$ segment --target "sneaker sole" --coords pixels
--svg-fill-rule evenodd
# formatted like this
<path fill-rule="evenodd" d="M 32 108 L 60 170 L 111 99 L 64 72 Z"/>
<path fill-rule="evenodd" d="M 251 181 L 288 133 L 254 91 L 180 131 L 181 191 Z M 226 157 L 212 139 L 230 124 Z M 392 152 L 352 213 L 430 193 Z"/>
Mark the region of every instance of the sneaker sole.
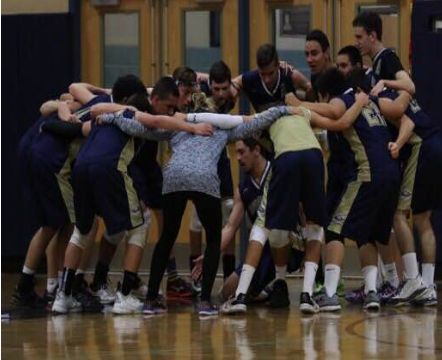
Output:
<path fill-rule="evenodd" d="M 58 314 L 67 314 L 68 312 L 68 310 L 64 308 L 58 307 L 55 305 L 54 304 L 51 310 L 51 312 Z"/>
<path fill-rule="evenodd" d="M 199 311 L 198 314 L 199 316 L 204 317 L 214 317 L 219 315 L 218 312 L 213 312 L 203 311 Z"/>
<path fill-rule="evenodd" d="M 305 314 L 315 314 L 319 312 L 319 308 L 315 308 L 314 306 L 307 304 L 301 304 L 300 307 L 300 311 Z"/>
<path fill-rule="evenodd" d="M 330 305 L 326 306 L 320 307 L 320 312 L 334 312 L 341 311 L 341 306 L 339 305 Z"/>
<path fill-rule="evenodd" d="M 379 310 L 380 308 L 380 307 L 379 303 L 373 302 L 367 304 L 362 307 L 366 310 Z"/>
<path fill-rule="evenodd" d="M 425 288 L 421 288 L 412 293 L 408 298 L 399 299 L 391 298 L 391 299 L 390 303 L 395 306 L 400 306 L 407 305 L 411 303 L 416 300 L 419 300 L 419 298 L 423 297 L 423 294 L 426 293 L 427 289 Z"/>
<path fill-rule="evenodd" d="M 223 314 L 229 315 L 230 314 L 241 314 L 246 313 L 247 309 L 247 306 L 245 305 L 236 305 L 234 306 L 233 306 L 228 309 L 222 309 L 219 311 Z"/>

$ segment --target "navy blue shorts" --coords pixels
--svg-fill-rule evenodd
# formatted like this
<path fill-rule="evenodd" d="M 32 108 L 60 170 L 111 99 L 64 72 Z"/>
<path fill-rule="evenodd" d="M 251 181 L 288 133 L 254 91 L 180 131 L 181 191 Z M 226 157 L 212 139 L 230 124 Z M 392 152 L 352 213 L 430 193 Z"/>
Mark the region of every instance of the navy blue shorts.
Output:
<path fill-rule="evenodd" d="M 275 278 L 275 266 L 272 257 L 270 245 L 267 241 L 264 246 L 261 258 L 258 266 L 255 272 L 250 285 L 249 289 L 249 293 L 253 296 L 258 296 L 265 287 L 272 282 Z M 244 263 L 240 263 L 235 270 L 238 276 L 240 276 Z"/>
<path fill-rule="evenodd" d="M 142 169 L 138 166 L 134 164 L 129 166 L 129 174 L 133 181 L 133 184 L 139 198 L 148 207 L 152 209 L 162 209 L 162 191 L 163 177 L 161 168 L 158 163 L 155 162 L 155 164 L 147 169 Z"/>
<path fill-rule="evenodd" d="M 412 209 L 414 214 L 418 214 L 438 208 L 442 205 L 442 133 L 436 133 L 418 145 L 414 145 L 406 165 L 401 188 L 398 207 L 399 210 L 407 210 Z"/>
<path fill-rule="evenodd" d="M 39 226 L 44 227 L 48 226 L 54 229 L 58 229 L 63 226 L 70 223 L 75 223 L 75 216 L 73 198 L 73 191 L 70 179 L 70 165 L 66 163 L 67 171 L 61 171 L 57 174 L 55 173 L 52 165 L 47 162 L 45 158 L 33 153 L 31 165 L 32 185 L 32 206 L 34 207 Z"/>
<path fill-rule="evenodd" d="M 91 230 L 95 215 L 101 216 L 106 226 L 107 232 L 111 235 L 140 226 L 144 222 L 139 200 L 133 185 L 132 180 L 127 173 L 121 172 L 114 168 L 100 165 L 86 165 L 84 166 L 75 166 L 73 171 L 74 200 L 76 219 L 76 225 L 82 234 L 87 234 Z"/>
<path fill-rule="evenodd" d="M 328 227 L 328 231 L 352 240 L 356 241 L 359 247 L 371 242 L 377 241 L 383 244 L 387 245 L 389 240 L 394 216 L 397 206 L 399 191 L 399 184 L 395 182 L 363 182 L 355 181 L 348 184 L 335 211 Z M 339 237 L 335 237 L 328 240 L 335 240 Z"/>
<path fill-rule="evenodd" d="M 32 150 L 31 152 L 32 145 L 36 137 L 38 136 L 41 124 L 47 119 L 45 118 L 41 118 L 35 122 L 21 138 L 19 144 L 17 151 L 17 170 L 19 183 L 23 199 L 27 204 L 32 203 L 33 199 L 34 201 L 33 191 L 31 167 L 32 159 Z"/>
<path fill-rule="evenodd" d="M 265 217 L 265 227 L 270 230 L 275 229 L 291 231 L 299 223 L 299 204 L 302 203 L 304 212 L 307 220 L 321 226 L 325 226 L 327 222 L 327 215 L 325 194 L 324 173 L 324 166 L 322 152 L 318 149 L 310 149 L 301 151 L 287 152 L 275 159 L 272 165 L 272 171 L 267 194 Z"/>
<path fill-rule="evenodd" d="M 226 146 L 222 152 L 218 164 L 218 176 L 220 180 L 220 190 L 221 198 L 229 198 L 233 197 L 234 192 L 233 187 L 232 176 L 230 162 L 227 151 Z"/>

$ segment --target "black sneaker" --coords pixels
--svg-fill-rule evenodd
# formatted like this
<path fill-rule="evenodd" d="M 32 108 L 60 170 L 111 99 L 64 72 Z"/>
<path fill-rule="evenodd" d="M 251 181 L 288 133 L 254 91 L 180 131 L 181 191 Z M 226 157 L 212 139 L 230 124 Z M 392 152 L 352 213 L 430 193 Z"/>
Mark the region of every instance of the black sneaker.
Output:
<path fill-rule="evenodd" d="M 287 284 L 284 280 L 280 279 L 275 281 L 273 285 L 273 289 L 272 293 L 270 297 L 270 307 L 275 308 L 285 308 L 290 306 L 290 302 Z"/>
<path fill-rule="evenodd" d="M 104 309 L 104 306 L 100 303 L 99 298 L 93 296 L 87 287 L 82 287 L 81 291 L 76 292 L 73 296 L 77 301 L 81 304 L 83 312 L 95 313 L 100 312 Z"/>
<path fill-rule="evenodd" d="M 224 303 L 222 305 L 220 309 L 221 313 L 224 314 L 232 314 L 245 313 L 247 310 L 246 301 L 246 297 L 245 295 L 241 293 L 236 298 L 234 294 Z"/>
<path fill-rule="evenodd" d="M 47 289 L 45 291 L 43 295 L 42 300 L 46 302 L 47 305 L 52 305 L 55 300 L 58 289 L 58 284 L 52 292 L 48 292 Z"/>
<path fill-rule="evenodd" d="M 27 293 L 21 292 L 16 287 L 11 299 L 10 303 L 12 307 L 17 308 L 39 309 L 43 309 L 46 307 L 47 303 L 36 293 L 34 289 Z"/>
<path fill-rule="evenodd" d="M 300 311 L 305 314 L 314 314 L 319 312 L 319 307 L 318 305 L 310 295 L 310 294 L 306 292 L 302 292 L 300 296 Z"/>

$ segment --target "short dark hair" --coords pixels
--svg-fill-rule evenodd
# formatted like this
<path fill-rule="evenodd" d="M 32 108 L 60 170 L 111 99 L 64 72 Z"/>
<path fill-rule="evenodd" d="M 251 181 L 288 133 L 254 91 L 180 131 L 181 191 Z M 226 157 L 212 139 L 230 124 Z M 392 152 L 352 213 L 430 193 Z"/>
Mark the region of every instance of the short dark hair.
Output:
<path fill-rule="evenodd" d="M 128 99 L 125 104 L 128 105 L 134 106 L 136 108 L 140 111 L 149 113 L 153 113 L 151 104 L 150 103 L 148 99 L 147 94 L 141 93 L 137 93 L 132 95 L 128 98 Z"/>
<path fill-rule="evenodd" d="M 382 20 L 378 13 L 372 12 L 361 12 L 353 21 L 353 27 L 361 27 L 368 33 L 375 32 L 378 40 L 382 42 Z"/>
<path fill-rule="evenodd" d="M 363 62 L 362 56 L 360 52 L 356 47 L 352 45 L 348 45 L 339 50 L 338 55 L 347 55 L 352 66 L 356 66 L 359 64 L 362 68 Z"/>
<path fill-rule="evenodd" d="M 277 51 L 275 46 L 271 44 L 262 44 L 258 49 L 256 55 L 256 61 L 259 68 L 265 67 L 274 64 L 274 65 L 279 64 L 279 59 Z"/>
<path fill-rule="evenodd" d="M 366 75 L 366 74 L 365 70 L 361 68 L 355 67 L 347 74 L 346 80 L 347 86 L 353 88 L 354 91 L 357 91 L 358 89 L 359 88 L 365 92 L 368 93 L 370 92 L 372 87 L 371 84 L 371 80 L 370 76 Z"/>
<path fill-rule="evenodd" d="M 323 96 L 327 95 L 327 94 L 331 97 L 335 97 L 343 94 L 346 89 L 346 82 L 345 77 L 341 71 L 334 67 L 328 69 L 318 77 L 316 84 L 319 93 Z"/>
<path fill-rule="evenodd" d="M 147 95 L 147 91 L 145 86 L 141 80 L 137 76 L 129 74 L 129 75 L 120 76 L 116 81 L 113 86 L 112 91 L 113 100 L 117 103 L 122 103 L 125 98 L 129 98 L 132 95 L 138 93 Z"/>
<path fill-rule="evenodd" d="M 306 41 L 317 41 L 320 45 L 323 52 L 325 52 L 330 48 L 330 44 L 327 35 L 322 31 L 318 29 L 313 29 L 306 37 Z"/>
<path fill-rule="evenodd" d="M 226 65 L 224 61 L 220 60 L 220 61 L 215 62 L 210 69 L 209 76 L 209 83 L 215 82 L 216 83 L 223 83 L 227 81 L 230 83 L 231 81 L 231 73 L 230 68 Z"/>
<path fill-rule="evenodd" d="M 175 82 L 171 77 L 166 76 L 161 78 L 160 78 L 153 88 L 151 95 L 151 97 L 158 96 L 162 100 L 166 99 L 170 96 L 172 96 L 178 98 L 179 96 L 179 91 L 177 86 Z"/>
<path fill-rule="evenodd" d="M 175 81 L 176 85 L 179 86 L 193 87 L 198 84 L 197 83 L 197 75 L 195 71 L 189 67 L 183 66 L 182 66 L 175 69 L 172 76 Z"/>
<path fill-rule="evenodd" d="M 251 150 L 253 150 L 257 147 L 259 147 L 260 153 L 267 160 L 271 158 L 272 153 L 273 149 L 272 147 L 262 135 L 260 138 L 251 137 L 242 139 L 242 140 L 246 147 L 247 147 Z"/>

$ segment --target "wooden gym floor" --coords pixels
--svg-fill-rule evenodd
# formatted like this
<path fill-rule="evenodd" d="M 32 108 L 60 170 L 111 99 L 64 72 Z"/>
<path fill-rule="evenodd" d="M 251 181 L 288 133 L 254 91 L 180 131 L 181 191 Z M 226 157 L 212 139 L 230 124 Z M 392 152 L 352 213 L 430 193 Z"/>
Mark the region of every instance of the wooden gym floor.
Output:
<path fill-rule="evenodd" d="M 263 306 L 251 307 L 247 315 L 201 320 L 194 314 L 192 303 L 169 303 L 169 313 L 160 317 L 126 316 L 113 316 L 109 314 L 54 316 L 43 314 L 5 321 L 1 325 L 2 359 L 50 360 L 63 359 L 97 360 L 114 359 L 146 360 L 151 359 L 281 359 L 290 358 L 348 360 L 359 359 L 399 359 L 422 360 L 442 358 L 442 318 L 438 317 L 439 308 L 397 308 L 384 307 L 380 313 L 366 313 L 358 306 L 344 305 L 341 314 L 320 313 L 314 316 L 301 316 L 298 308 L 301 279 L 289 279 L 289 285 L 292 303 L 290 310 L 273 310 Z M 7 310 L 13 287 L 18 275 L 3 274 L 2 278 L 2 311 Z M 346 288 L 356 288 L 359 281 L 346 281 Z M 214 288 L 219 289 L 220 278 Z"/>

